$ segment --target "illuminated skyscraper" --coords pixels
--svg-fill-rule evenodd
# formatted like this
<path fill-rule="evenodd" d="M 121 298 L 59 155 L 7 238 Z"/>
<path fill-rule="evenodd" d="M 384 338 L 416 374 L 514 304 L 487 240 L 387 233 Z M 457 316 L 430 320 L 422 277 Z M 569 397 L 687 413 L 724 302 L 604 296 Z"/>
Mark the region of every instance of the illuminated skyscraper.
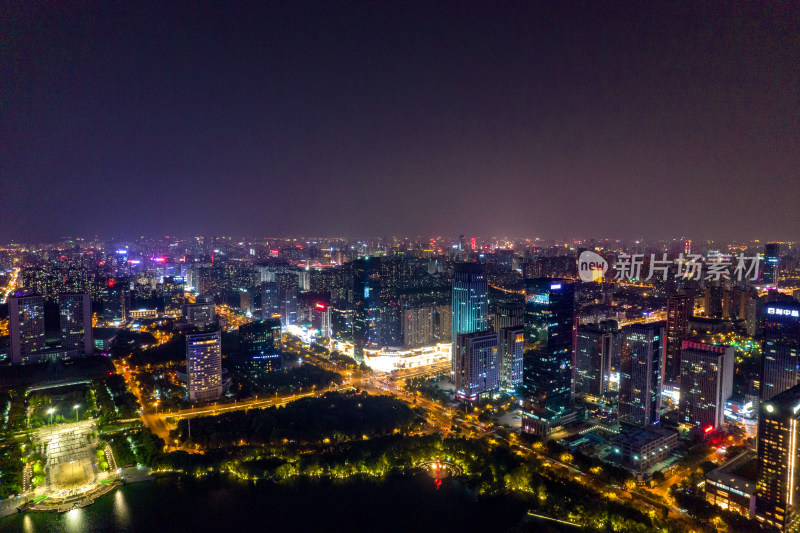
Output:
<path fill-rule="evenodd" d="M 588 324 L 578 327 L 576 345 L 576 390 L 600 398 L 609 390 L 609 382 L 612 364 L 612 360 L 620 342 L 620 333 L 615 320 L 607 320 L 596 324 Z"/>
<path fill-rule="evenodd" d="M 664 345 L 664 322 L 646 324 L 636 324 L 624 327 L 621 331 L 619 404 L 619 421 L 639 426 L 651 425 L 659 420 L 659 412 L 661 404 L 661 391 L 662 381 L 661 370 Z"/>
<path fill-rule="evenodd" d="M 500 383 L 501 387 L 507 390 L 512 390 L 522 384 L 523 374 L 524 332 L 524 326 L 518 325 L 504 328 L 500 330 L 499 335 Z"/>
<path fill-rule="evenodd" d="M 469 401 L 476 401 L 481 395 L 498 391 L 500 374 L 498 351 L 498 335 L 490 330 L 481 332 L 458 334 L 455 343 L 455 380 L 456 394 L 458 398 Z"/>
<path fill-rule="evenodd" d="M 264 373 L 281 368 L 280 346 L 281 340 L 281 320 L 273 319 L 266 320 L 260 320 L 239 326 L 238 330 L 240 343 L 240 354 L 252 377 L 257 378 Z"/>
<path fill-rule="evenodd" d="M 711 345 L 693 341 L 684 341 L 682 345 L 681 358 L 680 391 L 680 422 L 691 426 L 697 430 L 706 433 L 721 429 L 724 422 L 723 414 L 725 403 L 732 395 L 734 366 L 734 348 L 729 346 Z"/>
<path fill-rule="evenodd" d="M 778 243 L 769 243 L 765 245 L 763 268 L 761 279 L 762 282 L 772 285 L 777 285 L 779 276 L 780 246 Z"/>
<path fill-rule="evenodd" d="M 93 354 L 94 345 L 92 325 L 91 295 L 87 294 L 60 294 L 59 299 L 60 329 L 63 350 L 76 350 L 80 356 Z"/>
<path fill-rule="evenodd" d="M 453 340 L 453 351 L 452 372 L 455 377 L 456 365 L 456 337 L 460 334 L 466 334 L 486 331 L 488 327 L 488 284 L 484 265 L 474 263 L 461 263 L 456 265 L 452 285 L 452 301 L 451 314 L 452 324 L 451 333 Z"/>
<path fill-rule="evenodd" d="M 263 319 L 280 318 L 280 301 L 279 286 L 277 282 L 273 281 L 266 281 L 262 283 L 262 315 Z"/>
<path fill-rule="evenodd" d="M 524 325 L 524 320 L 525 312 L 524 305 L 520 303 L 498 303 L 494 316 L 494 331 L 499 333 L 504 328 Z"/>
<path fill-rule="evenodd" d="M 576 335 L 575 294 L 574 282 L 568 279 L 552 278 L 537 278 L 526 280 L 525 352 L 523 358 L 523 385 L 527 399 L 536 407 L 545 411 L 547 416 L 559 416 L 571 408 L 573 397 L 573 377 Z"/>
<path fill-rule="evenodd" d="M 664 381 L 672 383 L 676 382 L 680 374 L 680 358 L 682 343 L 686 337 L 688 329 L 688 321 L 693 315 L 694 297 L 690 294 L 669 297 L 667 301 L 666 336 L 666 345 L 665 372 Z"/>
<path fill-rule="evenodd" d="M 800 481 L 798 477 L 800 470 L 798 463 L 800 448 L 798 441 L 800 437 L 800 385 L 784 391 L 761 404 L 759 416 L 757 447 L 756 519 L 778 531 L 794 531 L 798 524 L 798 504 L 800 500 Z"/>
<path fill-rule="evenodd" d="M 215 305 L 212 298 L 197 296 L 195 303 L 189 303 L 184 305 L 184 319 L 190 324 L 201 327 L 206 327 L 216 322 L 215 309 Z"/>
<path fill-rule="evenodd" d="M 42 296 L 28 290 L 16 290 L 8 300 L 9 312 L 10 355 L 12 364 L 27 364 L 36 362 L 36 356 L 43 352 L 45 347 L 44 300 Z"/>
<path fill-rule="evenodd" d="M 761 399 L 768 400 L 774 396 L 798 384 L 798 376 L 800 376 L 800 305 L 796 302 L 779 302 L 766 303 L 763 316 L 763 333 L 762 356 Z"/>
<path fill-rule="evenodd" d="M 207 402 L 217 400 L 222 394 L 221 338 L 219 331 L 206 333 L 187 335 L 186 342 L 188 389 L 189 401 Z"/>

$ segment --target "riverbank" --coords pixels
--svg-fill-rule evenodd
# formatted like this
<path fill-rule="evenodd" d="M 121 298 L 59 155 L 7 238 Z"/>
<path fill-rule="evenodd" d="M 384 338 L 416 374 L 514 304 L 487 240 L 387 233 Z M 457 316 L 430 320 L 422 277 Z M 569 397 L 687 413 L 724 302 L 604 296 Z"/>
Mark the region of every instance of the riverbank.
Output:
<path fill-rule="evenodd" d="M 81 508 L 91 505 L 99 498 L 109 493 L 118 487 L 129 484 L 154 480 L 151 469 L 144 467 L 138 466 L 121 469 L 119 479 L 100 483 L 91 489 L 82 493 L 64 498 L 47 498 L 36 502 L 46 495 L 44 492 L 34 492 L 18 497 L 10 498 L 0 502 L 0 519 L 16 514 L 31 511 L 53 511 L 62 513 L 74 509 Z"/>

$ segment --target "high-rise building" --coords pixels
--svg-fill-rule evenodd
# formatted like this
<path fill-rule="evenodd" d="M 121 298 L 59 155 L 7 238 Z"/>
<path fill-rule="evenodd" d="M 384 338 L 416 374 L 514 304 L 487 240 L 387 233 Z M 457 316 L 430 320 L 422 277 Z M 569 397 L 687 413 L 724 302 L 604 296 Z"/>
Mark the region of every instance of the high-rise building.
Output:
<path fill-rule="evenodd" d="M 14 292 L 8 300 L 9 312 L 10 356 L 12 364 L 29 364 L 37 361 L 37 356 L 45 350 L 44 298 L 30 290 L 21 289 Z"/>
<path fill-rule="evenodd" d="M 661 404 L 662 364 L 665 326 L 663 322 L 646 324 L 636 324 L 623 327 L 621 331 L 619 402 L 619 421 L 640 426 L 647 426 L 659 421 L 659 412 Z"/>
<path fill-rule="evenodd" d="M 92 328 L 92 318 L 91 299 L 88 293 L 82 294 L 60 294 L 59 299 L 60 329 L 62 348 L 67 351 L 76 350 L 79 355 L 92 355 L 94 348 L 94 344 Z"/>
<path fill-rule="evenodd" d="M 297 321 L 298 306 L 297 305 L 297 289 L 293 288 L 280 287 L 279 295 L 280 295 L 279 305 L 280 309 L 280 318 L 284 327 L 294 325 Z"/>
<path fill-rule="evenodd" d="M 476 401 L 480 396 L 498 391 L 499 381 L 498 335 L 491 331 L 458 334 L 455 343 L 455 382 L 456 394 L 459 399 L 470 401 Z"/>
<path fill-rule="evenodd" d="M 115 322 L 123 322 L 127 320 L 127 315 L 131 307 L 130 284 L 130 279 L 126 277 L 109 278 L 101 294 L 103 306 L 103 317 L 106 321 Z"/>
<path fill-rule="evenodd" d="M 240 354 L 252 377 L 256 378 L 270 371 L 279 369 L 281 365 L 280 347 L 281 339 L 281 320 L 273 319 L 260 320 L 239 326 L 238 330 L 240 345 Z"/>
<path fill-rule="evenodd" d="M 186 335 L 187 376 L 188 380 L 188 397 L 191 402 L 204 402 L 217 400 L 222 394 L 221 337 L 219 332 L 211 332 L 207 333 Z"/>
<path fill-rule="evenodd" d="M 436 305 L 433 309 L 433 330 L 434 342 L 441 343 L 451 342 L 452 314 L 450 305 Z"/>
<path fill-rule="evenodd" d="M 456 368 L 456 339 L 458 334 L 466 334 L 486 331 L 488 327 L 488 283 L 484 266 L 476 263 L 460 263 L 455 265 L 454 275 L 452 283 L 452 294 L 451 317 L 452 322 L 451 333 L 453 341 L 452 375 L 455 376 Z"/>
<path fill-rule="evenodd" d="M 216 320 L 215 311 L 215 305 L 210 297 L 206 297 L 198 296 L 194 303 L 185 304 L 183 312 L 186 323 L 200 327 L 205 327 L 213 324 Z"/>
<path fill-rule="evenodd" d="M 579 326 L 577 330 L 576 347 L 576 390 L 600 398 L 609 390 L 612 362 L 620 341 L 619 329 L 615 320 L 606 320 L 599 323 Z"/>
<path fill-rule="evenodd" d="M 525 308 L 523 304 L 513 303 L 498 303 L 494 316 L 493 330 L 499 334 L 502 329 L 515 326 L 520 326 L 524 325 Z"/>
<path fill-rule="evenodd" d="M 357 361 L 363 360 L 365 346 L 371 343 L 378 343 L 380 335 L 379 324 L 380 310 L 382 306 L 380 295 L 382 289 L 380 273 L 381 257 L 365 257 L 353 261 L 350 265 L 351 276 L 349 298 L 353 306 L 353 330 L 354 356 Z"/>
<path fill-rule="evenodd" d="M 415 308 L 407 308 L 403 310 L 402 320 L 402 324 L 404 347 L 409 348 L 415 348 L 429 345 L 433 343 L 433 307 L 426 306 Z"/>
<path fill-rule="evenodd" d="M 538 278 L 526 280 L 525 350 L 523 358 L 523 386 L 527 400 L 535 407 L 544 411 L 544 416 L 558 416 L 569 410 L 572 405 L 574 390 L 573 376 L 577 323 L 575 311 L 575 289 L 573 280 L 556 278 Z"/>
<path fill-rule="evenodd" d="M 768 400 L 784 391 L 797 385 L 800 368 L 800 304 L 796 302 L 785 302 L 779 301 L 766 304 L 764 308 L 763 323 L 762 364 L 761 387 L 761 400 Z"/>
<path fill-rule="evenodd" d="M 525 331 L 522 325 L 505 327 L 499 331 L 500 386 L 507 390 L 512 390 L 521 385 L 523 378 L 523 362 Z"/>
<path fill-rule="evenodd" d="M 723 427 L 725 402 L 729 399 L 733 391 L 734 350 L 731 346 L 711 345 L 694 341 L 683 341 L 681 355 L 680 392 L 679 413 L 681 423 L 689 425 L 706 434 Z"/>
<path fill-rule="evenodd" d="M 667 312 L 665 333 L 666 337 L 666 353 L 664 373 L 664 381 L 672 383 L 676 382 L 680 374 L 680 358 L 682 343 L 686 338 L 688 330 L 688 321 L 693 316 L 694 300 L 693 295 L 689 294 L 670 296 L 667 301 Z"/>
<path fill-rule="evenodd" d="M 759 417 L 757 443 L 756 516 L 757 520 L 777 531 L 795 531 L 798 524 L 798 504 L 800 500 L 799 458 L 800 448 L 797 443 L 800 438 L 800 386 L 795 386 L 782 392 L 761 404 Z"/>
<path fill-rule="evenodd" d="M 780 247 L 779 243 L 769 243 L 765 245 L 764 259 L 761 280 L 764 283 L 772 285 L 777 285 L 779 276 Z"/>
<path fill-rule="evenodd" d="M 274 281 L 266 281 L 262 283 L 262 318 L 266 319 L 275 318 L 280 318 L 280 293 L 278 283 Z"/>

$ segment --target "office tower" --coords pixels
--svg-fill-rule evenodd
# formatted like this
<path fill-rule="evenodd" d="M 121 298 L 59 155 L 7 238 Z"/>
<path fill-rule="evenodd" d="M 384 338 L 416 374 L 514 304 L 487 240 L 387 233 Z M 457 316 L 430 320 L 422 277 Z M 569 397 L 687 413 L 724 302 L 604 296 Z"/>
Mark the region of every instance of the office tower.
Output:
<path fill-rule="evenodd" d="M 91 299 L 89 293 L 83 294 L 63 294 L 59 296 L 60 331 L 61 335 L 62 349 L 69 351 L 76 350 L 79 355 L 92 355 L 94 347 L 92 327 L 92 318 Z"/>
<path fill-rule="evenodd" d="M 187 335 L 186 340 L 188 391 L 189 401 L 194 402 L 216 401 L 222 394 L 221 337 L 219 332 L 206 333 Z"/>
<path fill-rule="evenodd" d="M 763 316 L 762 371 L 761 380 L 761 400 L 768 400 L 774 396 L 798 384 L 798 367 L 800 363 L 800 304 L 796 302 L 786 302 L 771 302 L 765 305 Z"/>
<path fill-rule="evenodd" d="M 433 308 L 433 331 L 434 341 L 438 343 L 447 343 L 451 342 L 452 314 L 450 305 L 435 305 Z"/>
<path fill-rule="evenodd" d="M 252 377 L 257 378 L 264 373 L 281 368 L 280 346 L 281 340 L 281 320 L 273 319 L 266 320 L 260 320 L 239 326 L 238 330 L 240 345 L 240 354 Z"/>
<path fill-rule="evenodd" d="M 759 417 L 757 443 L 756 517 L 758 521 L 778 531 L 794 531 L 798 524 L 798 508 L 800 484 L 798 459 L 800 432 L 800 386 L 795 386 L 780 393 L 761 404 Z"/>
<path fill-rule="evenodd" d="M 694 341 L 683 341 L 681 355 L 679 419 L 681 423 L 689 425 L 706 434 L 722 428 L 724 423 L 724 405 L 732 394 L 734 366 L 734 348 L 729 346 L 711 345 Z"/>
<path fill-rule="evenodd" d="M 669 297 L 667 301 L 667 312 L 665 333 L 666 337 L 666 353 L 664 373 L 664 381 L 672 383 L 676 382 L 680 374 L 680 357 L 683 341 L 686 337 L 688 330 L 688 321 L 693 316 L 694 300 L 693 295 L 687 294 Z"/>
<path fill-rule="evenodd" d="M 131 307 L 130 284 L 130 279 L 126 277 L 110 278 L 107 282 L 101 295 L 101 299 L 103 304 L 103 316 L 104 320 L 112 322 L 123 322 L 127 320 L 127 315 Z"/>
<path fill-rule="evenodd" d="M 661 402 L 661 390 L 662 382 L 661 369 L 664 346 L 664 334 L 665 326 L 663 322 L 647 324 L 636 324 L 624 327 L 621 331 L 619 404 L 619 421 L 639 426 L 646 426 L 658 422 Z"/>
<path fill-rule="evenodd" d="M 507 390 L 512 390 L 521 385 L 523 377 L 524 326 L 518 325 L 504 328 L 499 331 L 500 386 Z"/>
<path fill-rule="evenodd" d="M 757 289 L 753 288 L 745 295 L 746 317 L 746 322 L 747 336 L 754 337 L 759 333 L 762 317 L 762 303 Z"/>
<path fill-rule="evenodd" d="M 378 326 L 382 303 L 380 299 L 381 287 L 380 269 L 381 259 L 376 257 L 365 257 L 353 261 L 350 266 L 350 300 L 353 306 L 353 330 L 354 356 L 357 361 L 362 361 L 364 356 L 364 347 L 371 343 L 376 344 L 379 340 L 380 332 Z"/>
<path fill-rule="evenodd" d="M 704 302 L 705 316 L 713 318 L 722 318 L 723 314 L 724 300 L 724 286 L 717 282 L 706 285 L 704 296 Z"/>
<path fill-rule="evenodd" d="M 473 263 L 460 263 L 455 265 L 452 287 L 451 313 L 451 336 L 455 342 L 457 335 L 488 330 L 488 284 L 484 265 Z M 453 351 L 452 373 L 455 374 L 455 367 L 456 345 L 454 341 Z"/>
<path fill-rule="evenodd" d="M 456 394 L 459 399 L 470 401 L 474 401 L 483 395 L 498 391 L 499 383 L 498 335 L 491 331 L 458 334 L 455 343 L 455 382 Z"/>
<path fill-rule="evenodd" d="M 279 308 L 280 318 L 284 327 L 287 327 L 293 325 L 297 322 L 297 289 L 291 288 L 280 287 L 279 294 Z"/>
<path fill-rule="evenodd" d="M 267 319 L 280 317 L 280 293 L 278 283 L 274 281 L 267 281 L 262 283 L 262 318 Z"/>
<path fill-rule="evenodd" d="M 317 329 L 321 337 L 332 337 L 332 307 L 324 302 L 317 302 L 311 310 L 311 321 L 313 329 Z"/>
<path fill-rule="evenodd" d="M 415 348 L 429 345 L 433 343 L 433 324 L 434 320 L 433 313 L 433 307 L 427 306 L 416 308 L 408 308 L 403 310 L 402 320 L 403 340 L 403 344 L 405 348 Z"/>
<path fill-rule="evenodd" d="M 300 292 L 306 292 L 311 290 L 311 272 L 308 270 L 302 270 L 298 272 L 298 288 Z"/>
<path fill-rule="evenodd" d="M 493 328 L 495 332 L 499 333 L 502 329 L 514 326 L 520 326 L 524 325 L 524 320 L 525 312 L 524 305 L 520 303 L 498 303 L 494 317 L 494 321 Z"/>
<path fill-rule="evenodd" d="M 44 298 L 30 290 L 21 289 L 16 291 L 8 298 L 9 316 L 10 350 L 11 363 L 17 365 L 37 362 L 37 356 L 45 350 Z"/>
<path fill-rule="evenodd" d="M 164 301 L 164 305 L 165 309 L 173 309 L 180 310 L 184 303 L 184 278 L 177 276 L 169 276 L 163 278 L 161 289 L 161 294 Z"/>
<path fill-rule="evenodd" d="M 764 283 L 777 286 L 779 277 L 780 244 L 776 243 L 769 243 L 765 245 L 764 257 L 761 280 Z"/>
<path fill-rule="evenodd" d="M 571 408 L 573 397 L 573 375 L 577 324 L 575 310 L 575 288 L 572 280 L 555 278 L 538 278 L 526 280 L 525 352 L 523 358 L 523 386 L 527 398 L 536 407 L 545 411 L 544 416 L 559 416 Z"/>
<path fill-rule="evenodd" d="M 214 323 L 216 319 L 215 312 L 215 306 L 211 298 L 197 296 L 195 303 L 184 304 L 184 318 L 188 324 L 194 325 L 200 327 L 205 327 Z"/>
<path fill-rule="evenodd" d="M 596 397 L 601 398 L 609 389 L 609 382 L 614 354 L 619 344 L 619 331 L 616 320 L 606 320 L 596 324 L 587 324 L 578 327 L 576 339 L 576 390 Z"/>
<path fill-rule="evenodd" d="M 244 313 L 252 313 L 254 309 L 253 299 L 253 295 L 249 291 L 245 290 L 240 290 L 239 297 L 239 309 Z"/>

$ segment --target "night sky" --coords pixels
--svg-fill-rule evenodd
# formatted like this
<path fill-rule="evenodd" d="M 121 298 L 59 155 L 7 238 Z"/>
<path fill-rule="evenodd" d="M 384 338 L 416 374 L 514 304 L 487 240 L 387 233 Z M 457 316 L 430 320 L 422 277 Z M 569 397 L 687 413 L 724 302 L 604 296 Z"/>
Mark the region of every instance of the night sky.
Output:
<path fill-rule="evenodd" d="M 656 238 L 800 240 L 800 3 L 514 2 L 310 2 L 276 2 L 4 2 L 0 18 L 0 240 L 37 241 L 65 235 L 136 236 L 140 235 L 337 236 L 433 235 Z"/>

